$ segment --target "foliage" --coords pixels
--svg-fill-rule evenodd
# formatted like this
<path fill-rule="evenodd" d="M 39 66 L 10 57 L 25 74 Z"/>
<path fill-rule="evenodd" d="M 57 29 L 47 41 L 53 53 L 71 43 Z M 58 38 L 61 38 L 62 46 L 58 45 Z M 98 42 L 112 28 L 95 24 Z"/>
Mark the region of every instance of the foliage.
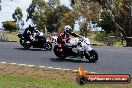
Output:
<path fill-rule="evenodd" d="M 33 24 L 38 28 L 36 29 L 41 29 L 46 30 L 43 28 L 47 28 L 48 32 L 58 31 L 59 28 L 62 22 L 62 20 L 64 16 L 64 14 L 70 11 L 71 10 L 67 7 L 62 5 L 61 7 L 60 4 L 60 0 L 49 0 L 49 1 L 47 4 L 46 2 L 42 0 L 38 0 L 38 1 L 33 0 L 32 3 L 27 10 L 28 14 L 27 20 L 31 19 L 33 22 Z"/>
<path fill-rule="evenodd" d="M 65 12 L 63 19 L 64 26 L 65 25 L 71 25 L 73 27 L 75 23 L 76 15 L 74 11 L 70 11 L 66 13 Z"/>
<path fill-rule="evenodd" d="M 128 36 L 132 36 L 132 28 L 131 30 L 130 26 L 132 23 L 129 21 L 131 21 L 130 16 L 131 8 L 130 10 L 132 3 L 132 1 L 130 0 L 105 0 L 101 1 L 103 0 L 98 0 L 103 7 L 103 10 L 110 16 L 114 23 L 117 27 L 119 30 L 120 28 L 120 30 L 124 36 L 124 37 Z"/>
<path fill-rule="evenodd" d="M 83 31 L 85 36 L 87 35 L 87 23 L 90 21 L 98 21 L 99 17 L 100 9 L 101 11 L 101 6 L 97 3 L 91 1 L 83 0 L 79 0 L 81 1 L 77 0 L 79 1 L 75 3 L 77 4 L 74 5 L 74 11 L 75 9 L 76 18 L 77 16 L 79 20 L 80 16 L 84 17 L 83 18 L 83 23 L 81 23 L 79 24 L 84 25 L 84 27 L 82 26 L 81 32 L 82 31 Z"/>
<path fill-rule="evenodd" d="M 23 15 L 22 10 L 21 8 L 17 7 L 12 15 L 13 18 L 17 23 L 19 27 L 19 22 L 22 22 L 20 23 L 22 27 L 24 25 L 24 21 L 22 19 Z"/>
<path fill-rule="evenodd" d="M 49 15 L 47 19 L 47 23 L 46 23 L 48 31 L 50 32 L 57 31 L 55 32 L 59 31 L 59 29 L 63 22 L 63 17 L 64 17 L 66 13 L 70 12 L 70 9 L 68 7 L 61 5 L 63 6 L 58 6 L 58 7 L 53 10 L 55 11 L 52 11 Z"/>
<path fill-rule="evenodd" d="M 85 2 L 87 1 L 87 3 L 91 1 L 97 2 L 101 5 L 103 12 L 104 10 L 107 14 L 108 15 L 109 15 L 111 20 L 112 20 L 114 24 L 112 25 L 115 25 L 117 27 L 118 31 L 118 32 L 122 33 L 122 34 L 125 38 L 127 42 L 128 47 L 129 45 L 132 46 L 132 42 L 131 41 L 127 41 L 127 38 L 125 37 L 131 37 L 132 35 L 132 25 L 131 27 L 132 22 L 132 18 L 130 13 L 131 13 L 132 0 L 81 0 L 82 1 Z M 81 1 L 79 0 L 76 1 Z"/>
<path fill-rule="evenodd" d="M 5 21 L 4 23 L 3 21 L 3 26 L 5 29 L 6 30 L 10 31 L 11 34 L 12 31 L 16 31 L 18 28 L 18 27 L 14 21 Z"/>
<path fill-rule="evenodd" d="M 84 21 L 80 23 L 80 34 L 83 36 L 87 36 L 88 31 L 87 27 L 87 23 Z"/>
<path fill-rule="evenodd" d="M 121 39 L 122 38 L 117 35 L 116 37 L 115 34 L 116 33 L 112 32 L 108 34 L 105 32 L 101 32 L 103 33 L 97 33 L 95 39 L 97 41 L 104 43 L 104 44 L 109 46 L 113 45 Z"/>
<path fill-rule="evenodd" d="M 96 3 L 101 4 L 99 5 L 103 8 L 101 9 L 107 13 L 107 15 L 109 15 L 111 20 L 113 21 L 113 26 L 114 24 L 117 28 L 115 29 L 118 29 L 118 32 L 122 33 L 122 34 L 125 38 L 128 37 L 132 37 L 132 25 L 131 27 L 132 22 L 132 18 L 130 13 L 132 13 L 131 11 L 132 1 L 132 0 L 81 0 L 83 2 L 88 3 L 91 1 L 94 1 Z M 127 43 L 127 44 L 131 44 L 132 47 L 132 42 L 128 41 L 127 40 L 126 38 Z M 76 0 L 76 1 L 80 1 L 80 0 Z M 83 5 L 85 6 L 84 3 Z"/>
<path fill-rule="evenodd" d="M 53 9 L 58 7 L 59 5 L 60 7 L 60 0 L 49 0 L 48 2 L 49 6 Z"/>
<path fill-rule="evenodd" d="M 47 3 L 43 0 L 36 0 L 38 1 L 34 0 L 33 0 L 28 9 L 27 8 L 28 15 L 27 20 L 31 19 L 33 23 L 37 28 L 38 30 L 42 30 L 43 29 L 45 31 L 46 24 L 47 18 L 49 14 L 51 11 L 51 9 Z"/>
<path fill-rule="evenodd" d="M 96 21 L 98 20 L 98 18 L 100 11 L 101 8 L 99 4 L 98 3 L 90 2 L 87 3 L 81 2 L 77 4 L 76 3 L 75 10 L 78 14 L 78 15 L 82 15 L 85 19 L 86 17 L 86 21 L 91 21 L 89 20 Z"/>
<path fill-rule="evenodd" d="M 132 45 L 131 39 L 132 40 L 131 38 L 130 40 L 126 38 L 128 37 L 132 37 L 132 25 L 131 27 L 132 22 L 132 18 L 130 13 L 132 13 L 131 8 L 132 4 L 132 0 L 106 0 L 104 1 L 98 0 L 102 3 L 99 3 L 103 6 L 103 10 L 109 15 L 116 26 L 120 31 L 125 38 L 126 40 L 126 46 L 132 46 Z"/>
<path fill-rule="evenodd" d="M 117 29 L 115 25 L 113 25 L 114 23 L 111 19 L 109 15 L 108 15 L 104 12 L 102 12 L 100 17 L 101 21 L 99 21 L 99 26 L 103 28 L 107 34 L 108 34 L 112 32 L 116 32 Z"/>

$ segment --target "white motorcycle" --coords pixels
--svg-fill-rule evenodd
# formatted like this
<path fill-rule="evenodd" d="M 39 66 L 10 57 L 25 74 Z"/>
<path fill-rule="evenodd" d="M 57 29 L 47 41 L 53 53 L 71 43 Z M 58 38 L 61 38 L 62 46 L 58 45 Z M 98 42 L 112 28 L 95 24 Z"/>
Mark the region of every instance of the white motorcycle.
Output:
<path fill-rule="evenodd" d="M 53 50 L 54 50 L 55 55 L 60 58 L 63 59 L 70 56 L 71 58 L 71 56 L 75 58 L 77 57 L 82 58 L 88 59 L 90 63 L 91 62 L 96 62 L 98 59 L 98 55 L 96 51 L 92 48 L 91 48 L 89 39 L 84 37 L 79 37 L 81 38 L 71 38 L 64 43 L 66 44 L 59 44 L 55 45 Z"/>

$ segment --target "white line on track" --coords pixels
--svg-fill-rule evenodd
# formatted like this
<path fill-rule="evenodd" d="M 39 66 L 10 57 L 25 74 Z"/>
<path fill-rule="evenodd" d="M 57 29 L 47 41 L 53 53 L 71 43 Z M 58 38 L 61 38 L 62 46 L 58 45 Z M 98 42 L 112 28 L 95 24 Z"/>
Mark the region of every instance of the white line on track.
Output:
<path fill-rule="evenodd" d="M 31 65 L 23 64 L 11 63 L 4 62 L 0 62 L 2 64 L 8 64 L 21 66 L 34 67 L 44 68 L 57 70 L 68 71 L 72 71 L 74 73 L 78 73 L 78 70 L 65 69 L 61 68 L 48 67 L 44 66 L 39 66 Z M 96 74 L 96 72 L 92 72 L 84 71 L 91 74 Z"/>

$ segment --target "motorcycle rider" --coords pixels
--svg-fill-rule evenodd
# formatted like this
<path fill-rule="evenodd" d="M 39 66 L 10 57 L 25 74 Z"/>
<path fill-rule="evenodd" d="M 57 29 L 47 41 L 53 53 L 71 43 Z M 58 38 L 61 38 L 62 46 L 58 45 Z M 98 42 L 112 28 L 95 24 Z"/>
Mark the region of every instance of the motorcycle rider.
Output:
<path fill-rule="evenodd" d="M 34 38 L 39 41 L 43 41 L 41 42 L 45 44 L 42 45 L 45 45 L 46 41 L 46 36 L 44 36 L 43 30 L 38 31 L 40 30 L 35 30 L 34 33 Z"/>
<path fill-rule="evenodd" d="M 42 40 L 43 38 L 45 44 L 46 42 L 46 38 L 43 33 L 43 32 L 35 29 L 35 27 L 32 27 L 30 24 L 29 27 L 25 29 L 24 33 L 25 41 L 30 40 L 32 42 L 34 42 L 38 40 Z"/>
<path fill-rule="evenodd" d="M 68 25 L 64 27 L 64 31 L 59 33 L 58 38 L 58 43 L 61 44 L 65 43 L 66 40 L 70 38 L 70 34 L 69 34 L 72 29 L 72 28 Z"/>
<path fill-rule="evenodd" d="M 25 38 L 25 42 L 30 40 L 31 41 L 33 39 L 35 39 L 31 36 L 34 30 L 33 26 L 32 28 L 31 25 L 28 25 L 30 26 L 26 28 L 23 34 L 24 38 Z"/>
<path fill-rule="evenodd" d="M 73 28 L 72 30 L 71 26 L 67 25 L 64 27 L 64 31 L 59 33 L 57 43 L 62 45 L 63 48 L 72 55 L 75 56 L 76 56 L 76 53 L 72 51 L 72 47 L 68 45 L 68 41 L 71 37 L 72 36 L 80 37 L 80 36 L 72 32 Z"/>

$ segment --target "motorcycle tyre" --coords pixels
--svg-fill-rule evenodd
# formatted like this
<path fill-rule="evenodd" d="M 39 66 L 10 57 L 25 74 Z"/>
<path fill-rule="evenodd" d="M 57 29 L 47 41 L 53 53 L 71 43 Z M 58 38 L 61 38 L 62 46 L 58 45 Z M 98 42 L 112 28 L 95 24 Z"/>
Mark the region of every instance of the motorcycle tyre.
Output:
<path fill-rule="evenodd" d="M 95 50 L 91 50 L 90 52 L 89 50 L 89 56 L 86 52 L 85 54 L 85 58 L 89 60 L 89 62 L 96 62 L 98 59 L 98 55 L 96 51 Z"/>
<path fill-rule="evenodd" d="M 52 44 L 50 42 L 46 42 L 45 49 L 51 51 L 52 49 Z"/>
<path fill-rule="evenodd" d="M 66 57 L 66 55 L 60 53 L 62 52 L 58 51 L 59 48 L 58 45 L 55 45 L 53 50 L 56 56 L 60 58 L 58 59 L 65 59 Z"/>

